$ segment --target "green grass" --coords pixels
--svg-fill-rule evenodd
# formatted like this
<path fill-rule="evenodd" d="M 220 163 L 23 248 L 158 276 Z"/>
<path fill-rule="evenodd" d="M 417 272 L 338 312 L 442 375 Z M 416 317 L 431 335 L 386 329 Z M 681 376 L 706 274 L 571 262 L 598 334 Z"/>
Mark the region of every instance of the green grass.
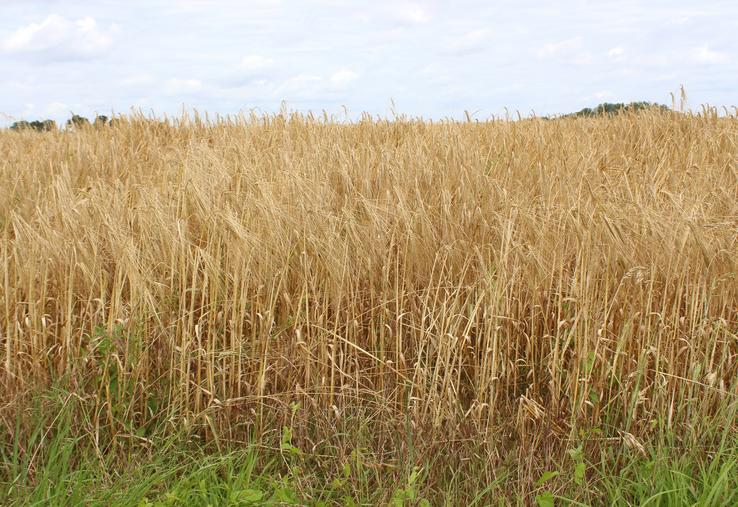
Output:
<path fill-rule="evenodd" d="M 717 452 L 699 456 L 697 452 L 684 455 L 670 453 L 665 449 L 656 449 L 648 459 L 639 459 L 626 463 L 623 469 L 616 473 L 602 476 L 602 488 L 610 505 L 671 506 L 738 506 L 738 448 L 734 445 L 730 448 L 722 449 Z"/>
<path fill-rule="evenodd" d="M 541 475 L 534 491 L 516 491 L 510 478 L 519 473 L 514 464 L 499 468 L 496 481 L 484 481 L 483 460 L 462 470 L 450 468 L 441 474 L 448 457 L 440 455 L 424 462 L 399 463 L 378 472 L 376 457 L 361 446 L 361 436 L 357 433 L 357 446 L 347 455 L 323 448 L 303 449 L 294 444 L 291 429 L 286 426 L 272 446 L 259 442 L 220 444 L 220 449 L 187 435 L 163 427 L 149 438 L 102 448 L 93 435 L 78 431 L 82 405 L 67 394 L 56 391 L 37 402 L 37 407 L 30 416 L 33 428 L 17 422 L 13 431 L 3 439 L 0 473 L 0 505 L 180 506 L 263 505 L 500 505 L 730 506 L 738 505 L 738 438 L 728 433 L 721 434 L 709 451 L 677 447 L 675 435 L 662 435 L 642 450 L 620 445 L 601 455 L 596 463 L 587 459 L 583 442 L 564 454 L 556 467 Z M 428 470 L 434 470 L 434 483 L 428 482 Z M 49 400 L 55 401 L 50 410 Z"/>
<path fill-rule="evenodd" d="M 450 489 L 443 494 L 427 495 L 417 481 L 421 474 L 413 474 L 403 488 L 391 482 L 362 497 L 353 496 L 340 480 L 328 480 L 306 491 L 301 489 L 300 477 L 284 471 L 277 460 L 266 459 L 254 446 L 221 454 L 204 452 L 186 447 L 162 449 L 144 462 L 138 461 L 123 471 L 113 471 L 90 459 L 72 468 L 67 443 L 45 463 L 38 481 L 34 484 L 17 484 L 10 492 L 6 489 L 0 499 L 4 505 L 89 505 L 162 506 L 278 505 L 460 505 L 459 498 L 473 498 L 469 505 L 506 505 L 527 503 L 531 498 L 496 495 L 493 487 L 480 489 L 475 495 Z M 600 495 L 589 494 L 590 500 L 570 500 L 575 491 L 552 493 L 543 482 L 535 497 L 543 506 L 550 497 L 556 505 L 728 506 L 738 505 L 738 464 L 734 448 L 731 455 L 725 453 L 701 462 L 695 456 L 632 460 L 619 474 L 603 475 L 601 470 L 593 471 Z M 305 474 L 311 474 L 311 470 L 301 470 Z"/>

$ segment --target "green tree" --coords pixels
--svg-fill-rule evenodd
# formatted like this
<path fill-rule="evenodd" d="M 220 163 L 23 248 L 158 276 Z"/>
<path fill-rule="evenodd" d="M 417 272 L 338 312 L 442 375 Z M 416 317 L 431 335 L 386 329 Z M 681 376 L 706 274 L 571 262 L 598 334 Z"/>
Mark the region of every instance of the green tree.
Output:
<path fill-rule="evenodd" d="M 623 112 L 639 111 L 651 109 L 656 109 L 662 111 L 669 111 L 668 107 L 661 104 L 644 101 L 639 102 L 621 103 L 602 103 L 593 108 L 584 108 L 577 112 L 564 115 L 565 118 L 592 117 L 617 114 Z"/>
<path fill-rule="evenodd" d="M 94 126 L 99 128 L 100 127 L 104 127 L 109 125 L 110 121 L 108 117 L 104 115 L 96 115 L 94 122 Z"/>
<path fill-rule="evenodd" d="M 33 130 L 39 132 L 47 132 L 52 131 L 56 129 L 56 123 L 52 120 L 47 119 L 47 120 L 21 121 L 14 122 L 11 126 L 11 130 L 19 131 L 24 130 Z"/>
<path fill-rule="evenodd" d="M 67 120 L 67 127 L 76 128 L 82 128 L 91 124 L 88 119 L 84 117 L 79 115 L 73 114 L 71 119 Z"/>

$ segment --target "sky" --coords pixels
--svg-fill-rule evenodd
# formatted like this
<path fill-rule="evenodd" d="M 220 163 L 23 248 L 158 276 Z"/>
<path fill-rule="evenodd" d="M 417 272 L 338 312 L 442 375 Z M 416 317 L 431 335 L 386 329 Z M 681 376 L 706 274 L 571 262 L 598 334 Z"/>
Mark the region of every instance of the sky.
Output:
<path fill-rule="evenodd" d="M 89 116 L 128 112 L 133 108 L 155 115 L 177 115 L 185 108 L 211 113 L 274 112 L 282 108 L 354 116 L 364 112 L 387 117 L 396 113 L 425 118 L 461 118 L 466 110 L 479 120 L 518 110 L 523 116 L 566 113 L 603 102 L 653 101 L 671 105 L 670 93 L 685 87 L 690 107 L 738 105 L 738 2 L 716 0 L 518 1 L 293 0 L 196 0 L 158 1 L 0 0 L 0 126 L 14 121 L 50 118 L 60 121 L 74 113 Z"/>

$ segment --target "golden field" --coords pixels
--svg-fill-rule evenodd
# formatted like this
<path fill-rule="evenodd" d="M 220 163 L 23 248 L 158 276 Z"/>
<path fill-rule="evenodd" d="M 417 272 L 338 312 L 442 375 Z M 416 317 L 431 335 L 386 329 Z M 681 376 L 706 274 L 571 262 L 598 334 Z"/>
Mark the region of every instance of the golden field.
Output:
<path fill-rule="evenodd" d="M 16 433 L 37 392 L 62 383 L 81 408 L 76 431 L 92 437 L 101 452 L 148 443 L 153 426 L 181 430 L 219 447 L 253 438 L 267 440 L 288 425 L 303 451 L 329 444 L 340 456 L 360 437 L 380 467 L 439 455 L 459 469 L 474 464 L 478 474 L 493 477 L 499 464 L 517 463 L 512 488 L 528 487 L 560 452 L 580 442 L 590 458 L 618 448 L 641 454 L 658 435 L 674 434 L 676 450 L 715 444 L 710 436 L 738 430 L 738 119 L 705 108 L 702 113 L 642 112 L 604 118 L 473 122 L 364 119 L 348 125 L 296 114 L 205 119 L 192 114 L 166 123 L 134 115 L 111 126 L 45 133 L 0 131 L 0 420 L 6 435 Z"/>

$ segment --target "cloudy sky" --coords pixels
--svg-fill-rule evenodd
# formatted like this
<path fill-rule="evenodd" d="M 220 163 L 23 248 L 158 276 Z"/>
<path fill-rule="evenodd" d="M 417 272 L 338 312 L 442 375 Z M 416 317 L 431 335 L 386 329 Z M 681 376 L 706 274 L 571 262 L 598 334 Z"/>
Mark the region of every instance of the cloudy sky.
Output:
<path fill-rule="evenodd" d="M 734 0 L 628 0 L 606 1 L 564 0 L 553 2 L 474 0 L 435 1 L 375 0 L 212 0 L 142 1 L 0 0 L 0 125 L 18 119 L 67 118 L 71 112 L 87 115 L 127 112 L 133 107 L 158 114 L 175 114 L 184 107 L 221 114 L 257 109 L 275 112 L 285 100 L 289 109 L 355 113 L 390 114 L 392 99 L 398 113 L 435 118 L 462 116 L 466 109 L 481 119 L 505 110 L 542 114 L 567 112 L 602 102 L 645 100 L 670 103 L 669 93 L 684 85 L 691 105 L 738 105 L 738 3 Z"/>

